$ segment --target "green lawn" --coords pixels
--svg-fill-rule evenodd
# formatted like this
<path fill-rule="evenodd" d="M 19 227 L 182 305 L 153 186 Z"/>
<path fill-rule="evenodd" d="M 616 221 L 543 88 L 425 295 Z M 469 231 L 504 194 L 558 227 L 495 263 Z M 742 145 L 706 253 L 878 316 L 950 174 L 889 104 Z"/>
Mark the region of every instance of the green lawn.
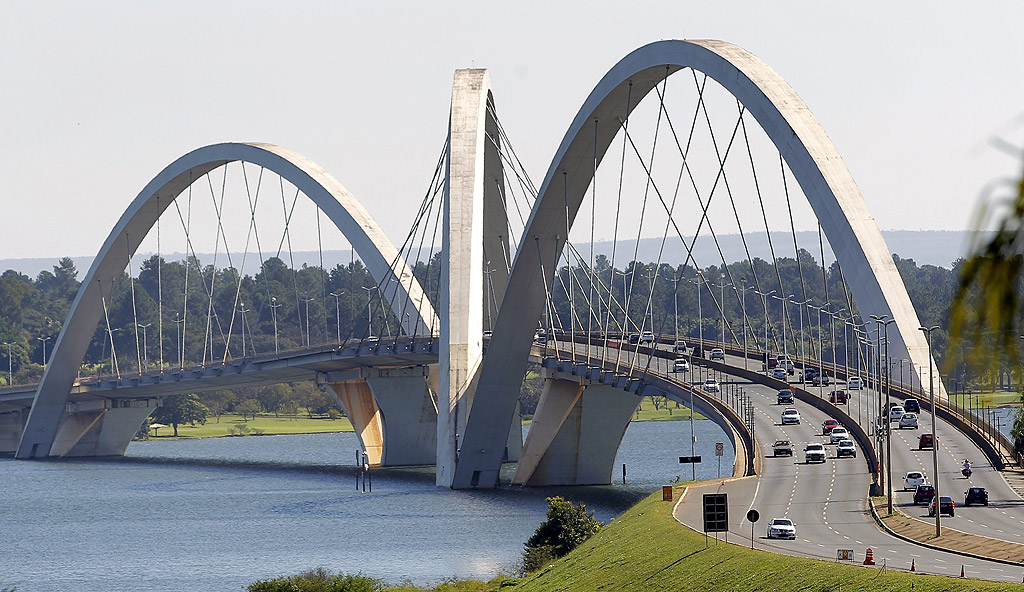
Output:
<path fill-rule="evenodd" d="M 219 421 L 211 416 L 205 425 L 178 425 L 179 438 L 196 438 L 238 435 L 237 430 L 242 426 L 249 429 L 245 435 L 261 434 L 266 435 L 342 432 L 353 432 L 353 427 L 346 417 L 335 420 L 323 418 L 309 418 L 303 415 L 292 417 L 275 417 L 271 415 L 259 415 L 254 419 L 243 421 L 242 416 L 235 414 L 224 414 Z M 656 412 L 649 398 L 645 398 L 638 413 L 634 416 L 633 421 L 659 421 L 690 420 L 689 410 L 684 407 L 676 408 L 675 403 L 670 402 L 667 406 L 662 405 Z M 151 433 L 151 440 L 173 439 L 173 428 L 169 427 L 156 429 L 156 435 Z M 524 424 L 530 424 L 533 416 L 524 416 Z M 694 414 L 694 420 L 707 419 L 700 414 Z"/>
<path fill-rule="evenodd" d="M 660 491 L 642 501 L 615 520 L 574 552 L 509 589 L 519 592 L 590 591 L 598 590 L 635 591 L 657 590 L 722 592 L 791 591 L 827 591 L 872 592 L 913 590 L 917 592 L 943 591 L 955 592 L 1024 589 L 1024 586 L 904 573 L 890 571 L 883 575 L 878 570 L 833 562 L 783 556 L 735 545 L 711 542 L 705 550 L 705 535 L 696 533 L 676 522 L 670 514 L 674 502 L 663 502 Z M 682 493 L 682 487 L 676 487 L 676 496 Z"/>
<path fill-rule="evenodd" d="M 305 416 L 291 417 L 275 417 L 271 415 L 260 415 L 245 422 L 239 414 L 224 414 L 219 421 L 211 416 L 205 425 L 190 426 L 186 425 L 178 425 L 179 438 L 194 438 L 230 436 L 232 427 L 244 426 L 254 432 L 258 430 L 264 434 L 289 434 L 339 432 L 350 432 L 354 430 L 348 419 L 344 417 L 336 420 L 321 418 L 311 419 Z M 158 435 L 151 434 L 151 439 L 173 438 L 173 428 L 169 426 L 157 429 Z"/>
<path fill-rule="evenodd" d="M 950 394 L 950 400 L 964 407 L 989 406 L 1017 405 L 1021 404 L 1021 394 L 1016 392 L 996 391 L 990 391 L 986 392 L 980 392 L 969 395 L 962 395 Z"/>

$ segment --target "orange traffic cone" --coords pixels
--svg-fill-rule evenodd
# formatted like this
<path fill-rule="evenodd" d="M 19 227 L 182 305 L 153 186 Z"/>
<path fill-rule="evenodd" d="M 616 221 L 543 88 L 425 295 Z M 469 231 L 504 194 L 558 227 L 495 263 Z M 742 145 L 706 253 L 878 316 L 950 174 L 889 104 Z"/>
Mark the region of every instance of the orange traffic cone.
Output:
<path fill-rule="evenodd" d="M 965 568 L 963 564 L 962 565 L 960 577 L 962 578 L 965 578 Z"/>
<path fill-rule="evenodd" d="M 871 548 L 867 548 L 863 565 L 875 565 L 873 557 L 873 552 Z"/>
<path fill-rule="evenodd" d="M 916 567 L 915 560 L 912 559 L 912 564 L 910 570 L 912 572 L 916 572 Z"/>

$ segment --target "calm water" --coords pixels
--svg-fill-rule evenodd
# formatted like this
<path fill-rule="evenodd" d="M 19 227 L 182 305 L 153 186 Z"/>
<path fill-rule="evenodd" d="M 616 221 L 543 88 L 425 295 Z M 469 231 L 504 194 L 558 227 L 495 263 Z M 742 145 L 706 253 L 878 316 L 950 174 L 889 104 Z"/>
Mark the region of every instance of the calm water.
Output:
<path fill-rule="evenodd" d="M 31 462 L 0 458 L 0 581 L 21 591 L 142 590 L 241 590 L 254 579 L 293 574 L 319 565 L 335 571 L 360 572 L 394 582 L 407 578 L 421 585 L 451 576 L 488 578 L 511 567 L 519 557 L 523 543 L 545 516 L 545 496 L 557 494 L 585 503 L 605 523 L 635 501 L 683 471 L 676 457 L 689 454 L 689 422 L 645 422 L 630 424 L 620 449 L 613 486 L 557 489 L 511 488 L 483 491 L 453 491 L 434 487 L 432 471 L 391 469 L 374 472 L 373 493 L 357 493 L 352 462 L 357 444 L 353 433 L 132 443 L 123 459 Z M 711 421 L 697 421 L 698 453 L 708 460 L 697 476 L 715 477 L 714 443 L 725 438 Z M 729 473 L 734 452 L 727 443 L 722 469 Z M 627 464 L 627 485 L 621 485 L 621 463 Z"/>

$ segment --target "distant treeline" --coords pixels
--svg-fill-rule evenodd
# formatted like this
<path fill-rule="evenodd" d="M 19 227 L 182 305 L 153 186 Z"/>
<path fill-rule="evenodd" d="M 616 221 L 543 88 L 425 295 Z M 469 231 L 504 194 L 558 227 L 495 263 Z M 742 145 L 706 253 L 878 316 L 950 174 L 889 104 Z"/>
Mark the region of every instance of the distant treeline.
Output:
<path fill-rule="evenodd" d="M 112 373 L 111 340 L 119 372 L 137 371 L 139 362 L 150 368 L 177 366 L 180 355 L 188 366 L 203 361 L 218 363 L 225 355 L 225 337 L 230 331 L 229 358 L 243 356 L 241 335 L 244 315 L 245 355 L 272 353 L 276 345 L 282 350 L 333 342 L 339 338 L 394 334 L 400 331 L 394 315 L 383 303 L 376 282 L 359 260 L 325 269 L 306 265 L 294 270 L 277 258 L 266 259 L 251 276 L 229 267 L 216 268 L 193 261 L 166 261 L 154 255 L 145 261 L 133 279 L 125 274 L 113 294 L 105 295 L 105 311 L 86 354 L 81 375 Z M 568 331 L 572 318 L 576 329 L 636 330 L 641 326 L 656 333 L 695 339 L 701 330 L 706 339 L 720 339 L 723 309 L 727 339 L 741 344 L 744 325 L 742 311 L 745 304 L 748 341 L 763 343 L 765 312 L 758 292 L 791 295 L 794 302 L 810 301 L 808 306 L 787 305 L 787 338 L 792 352 L 802 320 L 808 354 L 830 359 L 834 343 L 838 360 L 845 360 L 843 322 L 837 321 L 830 331 L 827 314 L 817 312 L 826 302 L 845 319 L 856 310 L 837 263 L 824 270 L 809 252 L 801 250 L 799 258 L 780 258 L 777 265 L 760 259 L 701 269 L 704 282 L 699 283 L 696 268 L 631 262 L 622 269 L 613 269 L 605 256 L 596 257 L 593 275 L 581 266 L 561 267 L 552 292 L 552 306 L 540 323 Z M 33 278 L 9 269 L 0 276 L 0 341 L 0 377 L 6 383 L 8 350 L 15 383 L 34 382 L 41 376 L 44 346 L 49 354 L 80 285 L 79 272 L 70 258 L 64 258 L 50 270 Z M 948 312 L 959 275 L 959 261 L 951 270 L 894 257 L 922 324 L 942 327 L 933 336 L 938 359 L 944 358 Z M 418 263 L 414 270 L 431 299 L 436 299 L 440 253 L 428 263 Z M 781 348 L 783 308 L 779 299 L 767 298 L 771 349 Z M 727 285 L 722 302 L 722 282 L 747 288 L 735 291 Z M 600 313 L 587 314 L 589 302 Z M 620 311 L 628 301 L 628 320 Z M 701 289 L 698 319 L 698 282 Z M 570 311 L 570 294 L 576 309 Z"/>

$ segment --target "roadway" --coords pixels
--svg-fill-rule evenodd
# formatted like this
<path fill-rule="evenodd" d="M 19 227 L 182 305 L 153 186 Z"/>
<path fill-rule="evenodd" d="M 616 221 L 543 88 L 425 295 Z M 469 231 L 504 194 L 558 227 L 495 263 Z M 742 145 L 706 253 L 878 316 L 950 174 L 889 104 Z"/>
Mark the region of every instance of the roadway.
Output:
<path fill-rule="evenodd" d="M 992 467 L 978 448 L 962 433 L 940 419 L 935 422 L 938 435 L 938 447 L 937 451 L 940 495 L 949 495 L 956 504 L 955 517 L 942 516 L 942 526 L 1010 542 L 1024 543 L 1024 501 L 1012 490 L 999 471 Z M 918 429 L 896 429 L 897 423 L 893 422 L 891 442 L 893 465 L 893 500 L 904 513 L 926 520 L 934 520 L 927 516 L 927 506 L 913 506 L 913 492 L 901 492 L 905 472 L 918 469 L 928 476 L 928 483 L 934 483 L 932 450 L 918 450 L 919 434 L 931 431 L 931 415 L 921 410 Z M 989 506 L 974 505 L 964 508 L 964 494 L 969 486 L 984 486 L 989 493 Z M 962 463 L 965 458 L 971 461 L 973 473 L 969 480 L 961 475 Z"/>
<path fill-rule="evenodd" d="M 1021 570 L 1001 563 L 976 560 L 902 541 L 883 532 L 875 523 L 868 508 L 868 487 L 870 479 L 866 462 L 859 450 L 856 458 L 835 459 L 835 449 L 821 433 L 821 424 L 829 416 L 815 408 L 797 401 L 793 406 L 801 412 L 801 424 L 781 426 L 780 417 L 784 407 L 777 404 L 776 389 L 734 379 L 750 397 L 755 409 L 755 432 L 764 457 L 760 477 L 713 483 L 691 488 L 677 515 L 683 523 L 702 531 L 700 494 L 720 490 L 730 493 L 730 541 L 740 543 L 751 536 L 751 524 L 744 518 L 748 509 L 757 509 L 761 517 L 753 529 L 755 547 L 789 555 L 835 560 L 837 549 L 854 549 L 857 564 L 862 563 L 866 549 L 873 548 L 875 564 L 906 571 L 913 561 L 918 572 L 959 576 L 962 565 L 967 576 L 998 581 L 1020 582 Z M 797 540 L 770 540 L 765 537 L 768 522 L 775 517 L 790 517 L 797 526 Z M 803 446 L 810 442 L 824 442 L 829 456 L 824 464 L 806 464 L 803 460 Z M 771 444 L 782 437 L 794 443 L 794 457 L 773 457 Z"/>

